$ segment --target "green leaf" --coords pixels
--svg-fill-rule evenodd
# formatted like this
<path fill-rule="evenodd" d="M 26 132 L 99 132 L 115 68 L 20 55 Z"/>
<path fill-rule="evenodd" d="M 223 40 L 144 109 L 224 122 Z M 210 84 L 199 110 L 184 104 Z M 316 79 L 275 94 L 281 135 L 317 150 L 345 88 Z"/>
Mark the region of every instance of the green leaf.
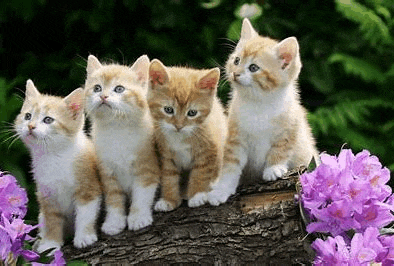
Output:
<path fill-rule="evenodd" d="M 379 67 L 362 59 L 345 54 L 339 53 L 335 53 L 328 58 L 329 63 L 334 63 L 338 62 L 343 65 L 347 73 L 352 74 L 359 76 L 364 80 L 368 82 L 372 82 L 376 81 L 382 84 L 386 79 L 385 75 L 381 71 Z"/>
<path fill-rule="evenodd" d="M 392 40 L 389 28 L 384 22 L 374 11 L 359 3 L 353 0 L 335 0 L 337 9 L 340 12 L 347 18 L 352 21 L 360 25 L 360 31 L 364 33 L 364 38 L 374 45 L 379 42 L 390 44 Z"/>
<path fill-rule="evenodd" d="M 83 261 L 75 260 L 71 261 L 69 261 L 67 262 L 67 266 L 85 266 L 89 265 L 89 264 Z"/>
<path fill-rule="evenodd" d="M 201 7 L 205 8 L 206 9 L 212 9 L 217 7 L 221 4 L 222 0 L 213 0 L 209 2 L 204 2 L 200 3 Z"/>
<path fill-rule="evenodd" d="M 227 32 L 227 38 L 231 39 L 232 40 L 237 40 L 241 37 L 240 36 L 242 25 L 242 21 L 240 19 L 236 19 L 238 20 L 233 21 L 230 25 Z"/>

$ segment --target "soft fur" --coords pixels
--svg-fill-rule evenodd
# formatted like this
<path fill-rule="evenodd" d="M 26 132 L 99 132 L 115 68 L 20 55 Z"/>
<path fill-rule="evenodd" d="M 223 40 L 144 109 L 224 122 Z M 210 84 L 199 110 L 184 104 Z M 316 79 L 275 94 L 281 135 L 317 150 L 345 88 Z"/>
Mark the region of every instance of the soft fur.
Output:
<path fill-rule="evenodd" d="M 318 154 L 308 121 L 306 110 L 301 106 L 297 86 L 297 81 L 301 68 L 298 42 L 294 36 L 279 42 L 269 38 L 259 36 L 250 23 L 248 19 L 244 19 L 242 28 L 241 37 L 234 51 L 230 56 L 226 64 L 226 75 L 233 89 L 232 99 L 229 108 L 229 130 L 225 149 L 223 174 L 219 182 L 213 186 L 213 190 L 209 194 L 210 204 L 217 205 L 226 201 L 230 195 L 235 193 L 241 174 L 245 177 L 244 181 L 249 182 L 262 179 L 266 181 L 273 181 L 281 177 L 290 169 L 302 165 L 308 165 L 314 155 L 317 160 Z"/>
<path fill-rule="evenodd" d="M 119 233 L 125 228 L 127 222 L 129 230 L 136 230 L 150 225 L 153 221 L 151 208 L 153 204 L 155 192 L 158 185 L 160 172 L 156 155 L 154 150 L 153 125 L 146 102 L 146 89 L 149 60 L 146 55 L 140 57 L 132 67 L 113 64 L 102 65 L 96 57 L 90 55 L 88 59 L 86 84 L 85 82 L 86 108 L 88 115 L 92 122 L 92 135 L 99 159 L 107 213 L 101 229 L 107 234 L 112 235 Z M 130 210 L 127 219 L 125 212 L 125 194 L 129 195 L 131 200 Z"/>
<path fill-rule="evenodd" d="M 93 243 L 97 240 L 95 225 L 101 202 L 101 186 L 99 182 L 96 157 L 93 145 L 83 132 L 84 117 L 83 112 L 83 91 L 80 87 L 63 99 L 59 97 L 44 95 L 40 94 L 30 79 L 26 86 L 26 97 L 20 113 L 17 117 L 15 123 L 15 129 L 18 135 L 29 149 L 32 157 L 32 170 L 37 187 L 37 194 L 40 210 L 39 219 L 41 240 L 36 246 L 37 251 L 41 252 L 52 247 L 59 249 L 63 243 L 63 231 L 72 227 L 75 217 L 75 230 L 74 245 L 79 248 L 87 246 Z M 49 117 L 54 120 L 49 123 L 45 123 Z"/>
<path fill-rule="evenodd" d="M 222 169 L 223 150 L 227 129 L 226 120 L 223 109 L 219 100 L 216 96 L 218 81 L 220 77 L 220 72 L 218 68 L 207 70 L 197 70 L 189 68 L 175 67 L 165 67 L 159 60 L 155 59 L 151 63 L 149 70 L 150 81 L 147 100 L 155 123 L 155 133 L 160 155 L 162 167 L 161 190 L 161 197 L 155 206 L 155 210 L 162 211 L 168 211 L 172 210 L 180 205 L 182 198 L 187 198 L 189 207 L 197 207 L 207 202 L 207 193 L 210 189 L 210 185 L 218 178 Z M 181 180 L 181 174 L 189 171 L 188 182 Z M 185 193 L 182 192 L 181 183 L 186 183 Z M 167 113 L 165 108 L 172 108 L 173 113 Z M 188 115 L 189 111 L 195 115 Z"/>

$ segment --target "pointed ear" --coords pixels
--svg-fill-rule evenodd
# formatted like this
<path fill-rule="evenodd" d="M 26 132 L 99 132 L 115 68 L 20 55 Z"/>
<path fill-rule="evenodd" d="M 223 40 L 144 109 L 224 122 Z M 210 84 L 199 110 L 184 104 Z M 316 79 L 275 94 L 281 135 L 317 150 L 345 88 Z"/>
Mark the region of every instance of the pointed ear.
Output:
<path fill-rule="evenodd" d="M 28 98 L 32 98 L 36 97 L 40 95 L 39 91 L 38 91 L 33 82 L 31 79 L 28 79 L 26 83 L 26 88 L 25 97 L 25 101 Z"/>
<path fill-rule="evenodd" d="M 299 51 L 299 47 L 297 39 L 294 37 L 290 37 L 283 40 L 278 44 L 276 45 L 277 53 L 278 57 L 282 60 L 282 69 L 284 69 L 293 62 L 294 62 L 294 60 L 298 55 Z"/>
<path fill-rule="evenodd" d="M 89 55 L 87 65 L 87 75 L 90 76 L 93 72 L 102 67 L 102 65 L 98 59 L 94 56 L 93 55 Z"/>
<path fill-rule="evenodd" d="M 150 64 L 149 69 L 149 74 L 150 88 L 154 89 L 158 86 L 162 85 L 168 82 L 169 80 L 169 76 L 166 68 L 158 59 L 154 59 Z"/>
<path fill-rule="evenodd" d="M 72 92 L 67 96 L 64 98 L 64 102 L 65 102 L 69 111 L 71 112 L 73 121 L 74 120 L 76 120 L 83 111 L 84 93 L 83 89 L 82 88 L 78 88 Z"/>
<path fill-rule="evenodd" d="M 137 59 L 131 68 L 137 75 L 138 77 L 138 81 L 142 83 L 143 85 L 148 79 L 148 71 L 150 62 L 148 57 L 147 55 L 143 55 Z"/>
<path fill-rule="evenodd" d="M 258 36 L 258 34 L 254 29 L 248 18 L 244 18 L 242 25 L 241 34 L 241 39 L 246 40 L 248 40 L 257 36 Z"/>
<path fill-rule="evenodd" d="M 200 89 L 200 90 L 208 92 L 212 92 L 216 91 L 217 85 L 219 81 L 220 77 L 220 72 L 219 68 L 216 68 L 212 69 L 204 76 L 198 81 L 198 85 L 197 85 Z"/>

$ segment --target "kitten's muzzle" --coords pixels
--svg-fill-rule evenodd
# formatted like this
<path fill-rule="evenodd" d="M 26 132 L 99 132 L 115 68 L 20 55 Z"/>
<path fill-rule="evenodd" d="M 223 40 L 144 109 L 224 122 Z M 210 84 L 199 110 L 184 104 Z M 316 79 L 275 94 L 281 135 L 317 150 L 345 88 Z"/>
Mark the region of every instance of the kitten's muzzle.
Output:
<path fill-rule="evenodd" d="M 240 77 L 240 74 L 239 74 L 235 72 L 233 72 L 233 80 L 236 81 L 237 81 L 237 78 Z"/>

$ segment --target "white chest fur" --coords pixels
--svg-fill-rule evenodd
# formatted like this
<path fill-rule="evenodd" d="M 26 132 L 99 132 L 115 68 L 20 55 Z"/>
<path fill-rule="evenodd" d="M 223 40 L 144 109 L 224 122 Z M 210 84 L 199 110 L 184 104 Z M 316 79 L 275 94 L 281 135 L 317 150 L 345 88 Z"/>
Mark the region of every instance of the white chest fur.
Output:
<path fill-rule="evenodd" d="M 133 178 L 131 174 L 131 166 L 133 161 L 137 157 L 140 146 L 145 143 L 145 138 L 150 134 L 141 128 L 124 126 L 122 127 L 115 127 L 95 128 L 93 136 L 98 156 L 102 162 L 117 178 L 122 188 L 129 190 L 131 189 Z"/>
<path fill-rule="evenodd" d="M 188 170 L 192 167 L 192 155 L 191 144 L 185 143 L 185 137 L 187 137 L 182 134 L 176 133 L 167 133 L 166 136 L 167 143 L 173 152 L 175 156 L 174 161 L 176 165 L 179 169 Z"/>
<path fill-rule="evenodd" d="M 60 151 L 44 152 L 32 152 L 33 160 L 33 169 L 34 177 L 40 191 L 41 195 L 57 203 L 60 210 L 64 213 L 72 214 L 76 179 L 74 169 L 74 161 L 77 155 L 85 145 L 86 138 L 81 131 L 74 143 L 70 141 L 69 146 L 65 149 Z"/>

